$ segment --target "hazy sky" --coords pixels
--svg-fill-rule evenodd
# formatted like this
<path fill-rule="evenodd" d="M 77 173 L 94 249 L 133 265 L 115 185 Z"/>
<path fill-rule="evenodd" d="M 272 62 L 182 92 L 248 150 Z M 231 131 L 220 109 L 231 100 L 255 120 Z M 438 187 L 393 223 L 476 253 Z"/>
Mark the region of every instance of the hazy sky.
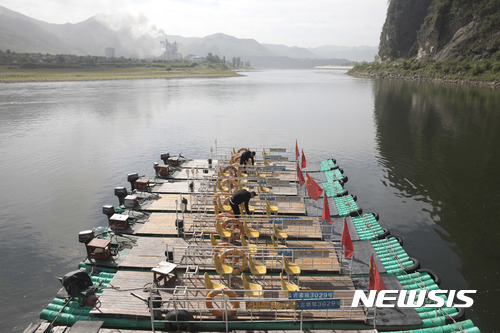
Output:
<path fill-rule="evenodd" d="M 0 5 L 34 18 L 52 23 L 77 23 L 97 14 L 117 15 L 125 20 L 114 20 L 115 24 L 127 24 L 138 21 L 143 27 L 147 25 L 162 29 L 167 35 L 180 35 L 186 37 L 201 37 L 220 32 L 240 38 L 256 39 L 259 43 L 283 44 L 289 46 L 314 47 L 325 45 L 352 46 L 368 45 L 377 47 L 389 0 L 42 0 L 0 0 Z"/>

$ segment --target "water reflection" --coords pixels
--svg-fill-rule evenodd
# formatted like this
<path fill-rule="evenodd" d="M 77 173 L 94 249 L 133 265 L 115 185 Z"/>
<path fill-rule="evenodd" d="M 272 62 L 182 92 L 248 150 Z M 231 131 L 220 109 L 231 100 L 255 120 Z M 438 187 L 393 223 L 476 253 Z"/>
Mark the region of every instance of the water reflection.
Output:
<path fill-rule="evenodd" d="M 76 237 L 79 231 L 108 223 L 101 211 L 102 205 L 118 203 L 112 189 L 116 186 L 128 186 L 126 175 L 131 172 L 152 176 L 154 163 L 164 151 L 196 158 L 208 158 L 216 137 L 220 151 L 251 145 L 258 147 L 278 146 L 292 148 L 296 137 L 310 162 L 335 157 L 348 176 L 347 190 L 358 196 L 358 204 L 366 212 L 375 211 L 381 214 L 381 225 L 405 237 L 404 247 L 409 254 L 421 260 L 424 267 L 435 269 L 442 277 L 444 289 L 478 289 L 481 293 L 474 309 L 481 312 L 483 322 L 475 323 L 485 331 L 497 319 L 488 311 L 496 309 L 492 301 L 498 297 L 498 256 L 496 211 L 499 207 L 496 145 L 500 144 L 498 135 L 500 102 L 498 93 L 487 89 L 356 79 L 335 71 L 266 71 L 246 73 L 246 77 L 219 79 L 146 80 L 94 82 L 28 83 L 0 86 L 0 173 L 3 177 L 0 205 L 0 243 L 2 258 L 0 310 L 6 320 L 0 321 L 0 331 L 22 331 L 51 299 L 61 284 L 53 277 L 73 270 L 85 254 Z"/>
<path fill-rule="evenodd" d="M 500 209 L 500 195 L 498 190 L 500 185 L 500 156 L 498 148 L 500 144 L 500 114 L 498 110 L 500 95 L 497 91 L 485 88 L 439 85 L 422 83 L 381 80 L 374 84 L 376 136 L 379 154 L 378 161 L 385 168 L 384 182 L 386 186 L 397 189 L 399 196 L 430 204 L 429 217 L 437 225 L 436 234 L 450 244 L 461 263 L 458 269 L 467 281 L 461 284 L 449 283 L 448 287 L 459 285 L 461 289 L 478 289 L 474 310 L 481 312 L 493 322 L 497 300 L 500 296 L 499 289 L 488 290 L 485 286 L 493 284 L 499 279 L 500 246 L 498 241 L 500 226 L 496 220 Z M 413 232 L 418 232 L 422 224 L 412 220 L 414 224 Z M 440 259 L 430 264 L 439 267 L 438 261 L 443 260 L 439 252 L 434 255 Z"/>

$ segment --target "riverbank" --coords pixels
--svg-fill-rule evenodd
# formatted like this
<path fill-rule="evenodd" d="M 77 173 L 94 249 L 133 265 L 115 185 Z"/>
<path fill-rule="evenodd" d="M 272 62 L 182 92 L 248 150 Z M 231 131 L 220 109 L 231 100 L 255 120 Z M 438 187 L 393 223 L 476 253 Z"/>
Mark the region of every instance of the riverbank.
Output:
<path fill-rule="evenodd" d="M 25 68 L 9 66 L 0 66 L 0 82 L 6 83 L 25 82 L 75 81 L 115 80 L 132 79 L 161 79 L 178 78 L 201 77 L 223 77 L 242 76 L 231 70 L 223 69 L 215 67 L 203 66 L 175 68 L 139 66 L 133 67 L 113 67 L 105 66 L 62 68 Z"/>
<path fill-rule="evenodd" d="M 500 63 L 495 61 L 488 61 L 474 62 L 450 60 L 430 63 L 418 62 L 413 59 L 409 59 L 402 61 L 396 61 L 388 63 L 379 63 L 377 62 L 356 64 L 348 73 L 350 76 L 361 77 L 395 79 L 414 81 L 422 81 L 440 83 L 490 87 L 495 88 L 500 88 Z"/>

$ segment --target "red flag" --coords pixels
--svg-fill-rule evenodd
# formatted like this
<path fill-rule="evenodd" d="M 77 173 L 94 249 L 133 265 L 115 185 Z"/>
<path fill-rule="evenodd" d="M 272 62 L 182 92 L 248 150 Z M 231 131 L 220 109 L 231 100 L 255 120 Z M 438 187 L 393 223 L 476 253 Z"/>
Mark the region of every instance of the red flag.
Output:
<path fill-rule="evenodd" d="M 346 218 L 344 218 L 344 224 L 341 238 L 341 242 L 344 246 L 345 257 L 349 258 L 352 256 L 354 248 L 353 245 L 348 228 Z"/>
<path fill-rule="evenodd" d="M 302 169 L 306 167 L 306 159 L 302 148 L 302 156 L 301 167 Z"/>
<path fill-rule="evenodd" d="M 376 266 L 375 262 L 373 258 L 373 253 L 372 253 L 370 258 L 369 269 L 369 290 L 376 290 L 378 295 L 379 291 L 387 289 L 384 283 Z"/>
<path fill-rule="evenodd" d="M 325 220 L 331 224 L 333 223 L 331 220 L 331 218 L 328 201 L 326 194 L 324 197 L 324 203 L 322 215 L 322 220 Z"/>
<path fill-rule="evenodd" d="M 296 145 L 295 150 L 296 160 L 298 161 L 299 156 L 300 156 L 298 147 L 297 140 L 296 141 Z"/>
<path fill-rule="evenodd" d="M 313 200 L 318 200 L 323 191 L 319 185 L 311 178 L 309 176 L 306 171 L 306 180 L 305 184 L 307 192 L 310 198 L 315 199 Z"/>
<path fill-rule="evenodd" d="M 299 185 L 302 186 L 304 185 L 305 181 L 302 173 L 299 167 L 299 163 L 297 161 L 297 176 L 299 181 Z"/>

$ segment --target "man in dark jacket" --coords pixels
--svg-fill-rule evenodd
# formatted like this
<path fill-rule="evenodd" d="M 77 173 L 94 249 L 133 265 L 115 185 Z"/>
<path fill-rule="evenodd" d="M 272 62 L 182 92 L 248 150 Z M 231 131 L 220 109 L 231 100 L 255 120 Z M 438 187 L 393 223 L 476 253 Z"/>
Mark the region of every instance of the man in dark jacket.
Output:
<path fill-rule="evenodd" d="M 251 159 L 251 164 L 254 165 L 254 156 L 256 155 L 255 151 L 246 150 L 246 151 L 241 154 L 240 160 L 239 164 L 244 166 L 244 172 L 246 172 L 246 165 L 249 159 L 250 161 Z"/>
<path fill-rule="evenodd" d="M 233 211 L 233 212 L 237 218 L 241 215 L 240 214 L 239 204 L 244 203 L 245 205 L 245 209 L 248 215 L 250 215 L 249 204 L 250 199 L 256 196 L 256 192 L 253 192 L 255 191 L 250 192 L 244 189 L 241 189 L 232 195 L 229 201 L 231 207 Z"/>

